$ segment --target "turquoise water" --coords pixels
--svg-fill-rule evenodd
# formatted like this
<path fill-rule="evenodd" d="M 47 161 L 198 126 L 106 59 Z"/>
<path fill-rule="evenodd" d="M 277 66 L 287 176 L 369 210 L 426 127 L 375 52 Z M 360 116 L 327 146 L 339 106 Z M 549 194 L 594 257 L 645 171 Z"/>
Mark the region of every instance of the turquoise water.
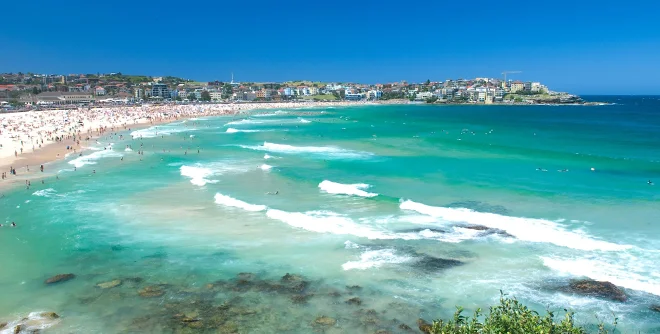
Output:
<path fill-rule="evenodd" d="M 34 311 L 55 311 L 63 317 L 49 332 L 181 332 L 308 333 L 312 331 L 370 333 L 380 329 L 403 333 L 402 323 L 414 328 L 416 320 L 451 316 L 458 304 L 470 310 L 496 303 L 502 290 L 539 310 L 575 309 L 579 323 L 590 326 L 615 314 L 623 331 L 660 332 L 660 315 L 648 309 L 660 301 L 660 205 L 660 101 L 656 98 L 615 98 L 606 106 L 446 106 L 400 105 L 254 112 L 240 117 L 203 118 L 140 130 L 101 138 L 95 149 L 48 166 L 44 185 L 34 181 L 31 189 L 12 189 L 0 201 L 3 225 L 0 229 L 0 322 L 18 319 Z M 571 279 L 584 277 L 611 282 L 624 289 L 630 298 L 625 303 L 569 293 L 564 288 Z M 48 287 L 43 280 L 61 273 L 76 273 L 75 279 Z M 122 279 L 121 286 L 103 290 L 94 284 Z M 161 292 L 149 299 L 138 294 L 148 285 Z M 333 326 L 313 322 L 322 315 L 335 319 Z M 303 276 L 292 280 L 281 280 L 288 273 Z M 199 321 L 181 322 L 181 314 Z M 17 229 L 5 226 L 15 220 Z"/>

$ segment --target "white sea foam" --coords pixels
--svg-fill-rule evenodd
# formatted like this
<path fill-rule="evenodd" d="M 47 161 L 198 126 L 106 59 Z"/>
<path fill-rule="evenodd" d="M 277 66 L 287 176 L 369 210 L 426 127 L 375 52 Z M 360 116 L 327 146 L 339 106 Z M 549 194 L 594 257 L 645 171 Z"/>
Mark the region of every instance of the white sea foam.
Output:
<path fill-rule="evenodd" d="M 346 249 L 357 249 L 361 247 L 361 246 L 355 243 L 348 240 L 344 242 L 345 248 Z"/>
<path fill-rule="evenodd" d="M 330 146 L 325 147 L 323 146 L 296 146 L 264 142 L 264 144 L 259 146 L 247 146 L 241 145 L 241 147 L 248 149 L 273 152 L 285 154 L 310 154 L 321 155 L 327 158 L 354 158 L 352 159 L 367 158 L 373 155 L 367 152 L 354 151 Z"/>
<path fill-rule="evenodd" d="M 221 193 L 216 193 L 214 198 L 216 203 L 224 206 L 238 208 L 247 211 L 257 212 L 266 210 L 268 208 L 264 205 L 260 205 L 250 204 L 228 196 L 220 194 Z"/>
<path fill-rule="evenodd" d="M 125 148 L 126 153 L 127 152 L 129 152 L 134 151 L 129 147 Z"/>
<path fill-rule="evenodd" d="M 321 190 L 327 193 L 332 194 L 338 194 L 351 195 L 363 197 L 374 197 L 379 195 L 377 194 L 364 191 L 364 189 L 367 189 L 371 186 L 367 184 L 343 184 L 330 181 L 324 179 L 318 186 Z"/>
<path fill-rule="evenodd" d="M 260 124 L 263 122 L 249 119 L 242 119 L 244 120 L 233 121 L 225 124 L 225 126 L 236 125 L 255 124 Z"/>
<path fill-rule="evenodd" d="M 298 119 L 300 123 L 306 123 L 304 124 L 308 123 L 311 123 L 311 121 L 304 119 L 299 117 Z"/>
<path fill-rule="evenodd" d="M 30 333 L 37 332 L 44 330 L 53 326 L 59 323 L 61 319 L 46 316 L 45 312 L 30 312 L 27 317 L 21 317 L 17 320 L 9 322 L 5 325 L 4 329 L 0 330 L 0 334 L 26 333 Z M 20 326 L 20 331 L 16 331 L 16 326 Z"/>
<path fill-rule="evenodd" d="M 353 235 L 373 239 L 393 239 L 393 236 L 389 236 L 380 231 L 377 231 L 370 227 L 357 224 L 350 218 L 333 212 L 327 211 L 291 212 L 282 211 L 282 210 L 269 209 L 266 214 L 269 218 L 281 221 L 291 226 L 304 229 L 310 231 L 320 233 L 328 233 L 344 235 Z"/>
<path fill-rule="evenodd" d="M 273 113 L 271 113 L 257 114 L 251 115 L 254 117 L 267 117 L 276 116 L 280 114 L 277 112 Z"/>
<path fill-rule="evenodd" d="M 263 158 L 267 160 L 267 159 L 271 159 L 273 157 L 269 156 L 271 155 L 265 154 Z"/>
<path fill-rule="evenodd" d="M 379 250 L 369 250 L 362 253 L 358 261 L 348 261 L 341 266 L 345 270 L 363 270 L 371 268 L 377 268 L 387 264 L 393 264 L 404 263 L 412 260 L 414 258 L 396 255 L 394 249 L 381 249 Z"/>
<path fill-rule="evenodd" d="M 267 164 L 262 164 L 259 168 L 264 171 L 268 171 L 274 167 Z"/>
<path fill-rule="evenodd" d="M 97 163 L 96 161 L 103 158 L 108 158 L 110 157 L 119 158 L 123 156 L 121 153 L 110 150 L 99 150 L 87 155 L 84 155 L 70 161 L 68 163 L 76 167 L 76 168 L 80 168 L 86 165 L 92 165 Z"/>
<path fill-rule="evenodd" d="M 648 274 L 656 270 L 657 264 L 652 261 L 643 265 L 639 265 L 638 261 L 634 256 L 631 263 L 630 255 L 625 261 L 602 258 L 600 259 L 592 257 L 593 258 L 576 258 L 568 259 L 565 257 L 560 258 L 546 257 L 541 257 L 543 264 L 547 267 L 563 274 L 580 277 L 588 277 L 594 280 L 610 282 L 615 285 L 660 296 L 660 278 Z M 647 271 L 645 274 L 639 271 Z"/>
<path fill-rule="evenodd" d="M 192 131 L 197 131 L 194 129 L 183 127 L 172 127 L 176 124 L 171 124 L 167 126 L 156 126 L 144 129 L 134 131 L 130 134 L 134 138 L 154 138 L 160 136 L 165 136 L 177 133 Z"/>
<path fill-rule="evenodd" d="M 243 130 L 232 128 L 228 128 L 226 131 L 226 133 L 241 133 L 239 132 L 247 133 L 260 132 L 260 130 Z"/>
<path fill-rule="evenodd" d="M 44 189 L 36 191 L 32 194 L 33 196 L 44 197 L 52 197 L 57 191 L 52 188 L 46 188 L 48 189 Z"/>
<path fill-rule="evenodd" d="M 202 186 L 206 185 L 208 183 L 214 183 L 218 181 L 212 180 L 206 179 L 210 176 L 214 174 L 212 170 L 208 168 L 200 167 L 188 166 L 184 165 L 180 167 L 180 172 L 182 176 L 189 177 L 190 181 L 193 185 Z"/>
<path fill-rule="evenodd" d="M 560 246 L 582 250 L 620 251 L 631 248 L 631 245 L 621 245 L 596 239 L 578 231 L 568 231 L 562 225 L 548 220 L 506 216 L 490 213 L 483 213 L 461 208 L 447 208 L 430 206 L 408 200 L 400 202 L 401 210 L 410 210 L 449 222 L 461 222 L 480 225 L 505 231 L 519 240 L 534 242 L 550 243 Z"/>

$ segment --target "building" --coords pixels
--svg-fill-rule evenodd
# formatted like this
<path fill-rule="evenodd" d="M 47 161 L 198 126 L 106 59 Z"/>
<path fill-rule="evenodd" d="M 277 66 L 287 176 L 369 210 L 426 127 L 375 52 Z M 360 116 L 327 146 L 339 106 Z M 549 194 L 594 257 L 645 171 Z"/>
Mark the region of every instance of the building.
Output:
<path fill-rule="evenodd" d="M 170 93 L 168 88 L 166 84 L 156 83 L 152 85 L 151 93 L 151 97 L 156 97 L 165 99 L 169 99 L 170 97 Z"/>
<path fill-rule="evenodd" d="M 270 91 L 266 89 L 264 89 L 256 92 L 256 98 L 267 100 L 270 99 L 271 95 Z"/>
<path fill-rule="evenodd" d="M 430 98 L 434 96 L 432 92 L 418 92 L 416 96 L 416 100 L 425 100 Z"/>
<path fill-rule="evenodd" d="M 514 93 L 525 90 L 524 89 L 524 83 L 520 81 L 516 81 L 511 83 L 510 92 L 513 93 Z"/>
<path fill-rule="evenodd" d="M 222 92 L 220 91 L 209 91 L 210 96 L 212 101 L 219 101 L 223 100 L 222 97 Z"/>
<path fill-rule="evenodd" d="M 136 88 L 134 94 L 136 100 L 140 100 L 144 98 L 144 90 L 140 88 Z"/>
<path fill-rule="evenodd" d="M 98 86 L 100 87 L 96 87 L 94 92 L 96 96 L 102 96 L 106 95 L 106 90 L 102 87 Z"/>
<path fill-rule="evenodd" d="M 541 86 L 540 82 L 533 82 L 532 81 L 530 90 L 533 92 L 542 92 L 542 84 Z"/>
<path fill-rule="evenodd" d="M 370 100 L 377 100 L 381 98 L 383 92 L 379 90 L 369 90 L 367 94 L 367 98 Z"/>
<path fill-rule="evenodd" d="M 80 92 L 44 92 L 36 95 L 37 104 L 48 105 L 60 105 L 83 104 L 87 104 L 95 102 L 94 96 L 90 93 Z"/>
<path fill-rule="evenodd" d="M 364 94 L 356 93 L 347 93 L 345 94 L 345 98 L 346 100 L 357 101 L 362 100 L 365 96 Z"/>
<path fill-rule="evenodd" d="M 531 91 L 532 87 L 532 83 L 530 82 L 525 82 L 524 85 L 524 90 L 528 92 Z"/>

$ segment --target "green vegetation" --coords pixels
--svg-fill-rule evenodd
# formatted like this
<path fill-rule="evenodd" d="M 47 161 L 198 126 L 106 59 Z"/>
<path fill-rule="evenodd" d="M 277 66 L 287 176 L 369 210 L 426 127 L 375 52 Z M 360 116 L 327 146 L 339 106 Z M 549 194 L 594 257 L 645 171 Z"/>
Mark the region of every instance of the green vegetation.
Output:
<path fill-rule="evenodd" d="M 201 101 L 211 101 L 211 97 L 209 92 L 205 90 L 201 92 Z"/>
<path fill-rule="evenodd" d="M 190 93 L 187 98 L 189 101 L 193 101 L 196 100 L 196 97 L 194 93 Z"/>
<path fill-rule="evenodd" d="M 331 94 L 324 94 L 322 95 L 303 96 L 299 96 L 300 99 L 309 100 L 336 100 L 337 98 L 335 95 Z"/>
<path fill-rule="evenodd" d="M 438 99 L 438 97 L 437 96 L 433 96 L 431 97 L 426 99 L 426 103 L 427 103 L 431 104 L 436 102 Z"/>
<path fill-rule="evenodd" d="M 508 298 L 502 293 L 499 305 L 490 307 L 489 313 L 485 316 L 480 309 L 476 310 L 472 318 L 462 315 L 463 309 L 458 307 L 453 319 L 447 321 L 441 320 L 434 321 L 432 325 L 420 321 L 419 327 L 422 332 L 432 334 L 465 334 L 498 333 L 521 334 L 533 333 L 556 334 L 580 334 L 587 333 L 587 329 L 575 325 L 573 312 L 565 310 L 565 316 L 560 320 L 556 320 L 554 313 L 548 310 L 547 314 L 543 316 L 523 305 L 514 298 Z M 604 334 L 616 332 L 617 319 L 615 318 L 610 332 L 602 322 L 598 326 L 598 334 Z"/>

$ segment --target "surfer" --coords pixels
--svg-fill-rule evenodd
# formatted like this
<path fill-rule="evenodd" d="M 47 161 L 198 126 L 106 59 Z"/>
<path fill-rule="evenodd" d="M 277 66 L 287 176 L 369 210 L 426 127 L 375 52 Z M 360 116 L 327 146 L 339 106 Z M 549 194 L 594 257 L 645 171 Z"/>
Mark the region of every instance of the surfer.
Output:
<path fill-rule="evenodd" d="M 14 221 L 13 223 L 12 221 L 11 226 L 12 227 L 16 227 L 17 226 Z"/>
<path fill-rule="evenodd" d="M 647 183 L 649 185 L 654 185 L 654 183 L 650 180 L 648 180 Z"/>

